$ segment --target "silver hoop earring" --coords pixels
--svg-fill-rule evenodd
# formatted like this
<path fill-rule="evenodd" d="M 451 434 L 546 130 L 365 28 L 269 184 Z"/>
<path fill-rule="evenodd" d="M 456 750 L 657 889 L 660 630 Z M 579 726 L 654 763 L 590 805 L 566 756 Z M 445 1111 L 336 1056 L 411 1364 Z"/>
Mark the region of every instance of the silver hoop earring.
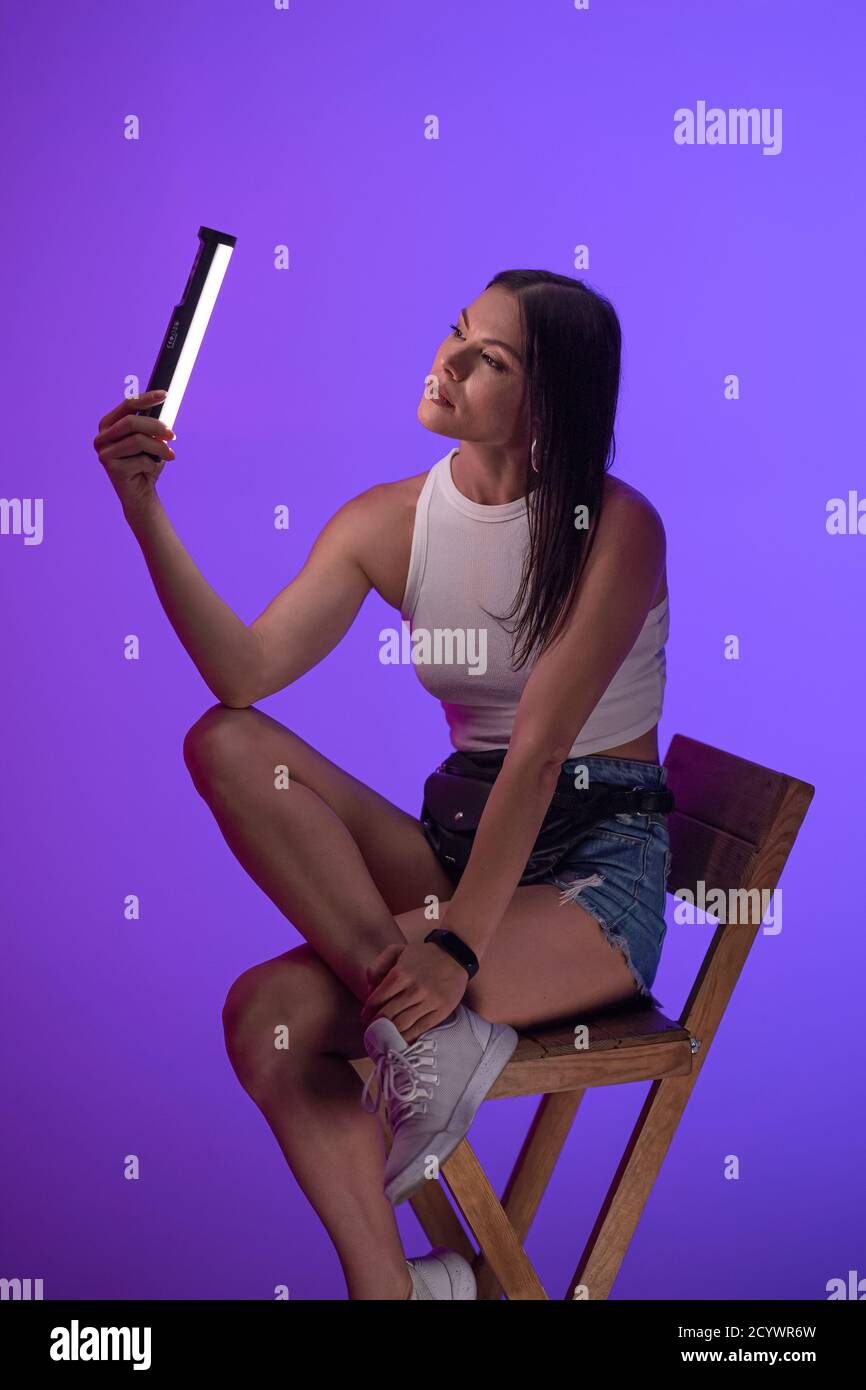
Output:
<path fill-rule="evenodd" d="M 536 446 L 537 440 L 534 438 L 532 442 L 531 453 L 531 465 L 534 471 L 540 471 L 538 462 L 536 460 Z"/>

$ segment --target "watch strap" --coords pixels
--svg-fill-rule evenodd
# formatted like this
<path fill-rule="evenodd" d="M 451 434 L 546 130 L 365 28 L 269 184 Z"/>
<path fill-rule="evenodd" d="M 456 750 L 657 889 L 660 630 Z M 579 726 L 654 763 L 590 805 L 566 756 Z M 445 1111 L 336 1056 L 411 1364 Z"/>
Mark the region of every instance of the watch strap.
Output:
<path fill-rule="evenodd" d="M 444 928 L 435 928 L 428 933 L 423 940 L 437 945 L 452 957 L 467 970 L 468 975 L 471 979 L 479 970 L 479 963 L 475 954 L 467 944 L 454 932 Z"/>

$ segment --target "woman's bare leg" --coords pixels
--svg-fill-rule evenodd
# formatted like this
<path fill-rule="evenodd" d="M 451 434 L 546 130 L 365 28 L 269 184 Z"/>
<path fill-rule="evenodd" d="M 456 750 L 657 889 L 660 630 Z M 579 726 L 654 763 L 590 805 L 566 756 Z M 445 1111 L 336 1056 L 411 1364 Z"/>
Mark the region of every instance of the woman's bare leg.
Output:
<path fill-rule="evenodd" d="M 218 705 L 208 710 L 187 733 L 183 752 L 195 786 L 212 810 L 223 836 L 242 866 L 361 1003 L 369 992 L 365 969 L 388 944 L 405 944 L 393 915 L 421 904 L 427 894 L 450 896 L 451 885 L 414 819 L 335 765 L 290 730 L 257 709 L 238 710 Z M 277 786 L 288 774 L 289 786 Z"/>
<path fill-rule="evenodd" d="M 242 865 L 310 943 L 246 971 L 230 989 L 223 1013 L 227 1050 L 239 1079 L 265 1116 L 299 1184 L 328 1231 L 341 1260 L 350 1299 L 406 1299 L 412 1287 L 393 1210 L 383 1191 L 385 1151 L 380 1121 L 360 1106 L 361 1082 L 349 1059 L 364 1057 L 360 1004 L 369 992 L 364 968 L 389 942 L 405 942 L 393 914 L 419 904 L 431 892 L 447 900 L 452 888 L 413 819 L 337 767 L 283 726 L 256 710 L 237 711 L 216 705 L 188 733 L 183 752 L 197 788 L 211 808 L 223 835 Z M 275 790 L 275 768 L 287 766 L 291 785 Z M 277 1029 L 288 1029 L 289 1048 L 277 1048 Z"/>
<path fill-rule="evenodd" d="M 383 1193 L 384 1141 L 380 1122 L 359 1105 L 360 1080 L 347 1059 L 365 1055 L 355 998 L 307 944 L 241 974 L 229 992 L 223 1013 L 227 1052 L 239 1080 L 263 1113 L 295 1177 L 331 1237 L 342 1267 L 350 1300 L 397 1300 L 409 1297 L 412 1286 L 392 1206 Z M 277 1036 L 288 1031 L 288 1048 L 276 1048 Z"/>

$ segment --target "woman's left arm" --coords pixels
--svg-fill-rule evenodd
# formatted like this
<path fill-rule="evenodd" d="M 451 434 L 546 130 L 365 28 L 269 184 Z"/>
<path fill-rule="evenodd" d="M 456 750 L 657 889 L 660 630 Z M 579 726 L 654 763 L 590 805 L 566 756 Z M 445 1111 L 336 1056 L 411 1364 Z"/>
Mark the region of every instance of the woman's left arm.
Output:
<path fill-rule="evenodd" d="M 640 493 L 619 490 L 604 501 L 595 539 L 564 630 L 535 663 L 518 705 L 509 748 L 478 825 L 469 860 L 440 923 L 458 934 L 481 958 L 507 908 L 522 875 L 555 790 L 559 774 L 575 740 L 636 641 L 648 613 L 665 563 L 665 532 L 659 514 Z"/>

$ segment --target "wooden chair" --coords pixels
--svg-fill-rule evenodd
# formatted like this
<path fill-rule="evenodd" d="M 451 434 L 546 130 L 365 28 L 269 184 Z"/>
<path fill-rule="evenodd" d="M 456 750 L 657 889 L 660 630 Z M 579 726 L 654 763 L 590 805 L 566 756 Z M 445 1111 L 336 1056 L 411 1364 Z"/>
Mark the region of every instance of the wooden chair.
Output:
<path fill-rule="evenodd" d="M 475 1250 L 438 1180 L 423 1183 L 409 1200 L 431 1244 L 456 1249 L 474 1264 L 480 1299 L 545 1299 L 549 1297 L 522 1246 L 586 1089 L 648 1080 L 652 1083 L 564 1298 L 607 1299 L 763 917 L 767 901 L 761 894 L 774 892 L 814 792 L 812 785 L 682 735 L 674 735 L 664 760 L 677 808 L 669 817 L 671 852 L 670 891 L 688 889 L 700 899 L 699 883 L 748 900 L 750 912 L 719 921 L 679 1020 L 673 1021 L 645 1002 L 521 1032 L 517 1048 L 486 1099 L 533 1095 L 542 1097 L 502 1197 L 499 1201 L 466 1138 L 439 1171 L 481 1250 Z M 576 1051 L 575 1028 L 586 1023 L 588 1045 Z M 365 1057 L 352 1064 L 365 1079 L 373 1064 Z M 383 1106 L 379 1108 L 388 1148 L 391 1138 Z"/>

